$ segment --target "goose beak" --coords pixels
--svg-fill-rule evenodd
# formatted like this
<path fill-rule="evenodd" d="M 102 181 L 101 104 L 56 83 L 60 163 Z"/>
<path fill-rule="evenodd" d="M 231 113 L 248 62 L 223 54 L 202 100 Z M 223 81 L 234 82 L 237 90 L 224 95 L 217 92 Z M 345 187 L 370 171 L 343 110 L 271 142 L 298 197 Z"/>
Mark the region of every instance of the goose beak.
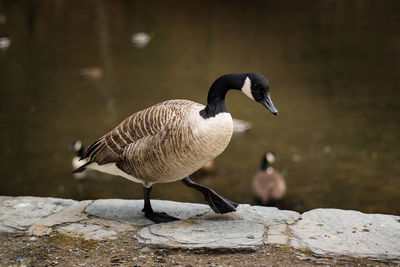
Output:
<path fill-rule="evenodd" d="M 270 112 L 276 116 L 277 114 L 278 116 L 278 111 L 275 107 L 271 99 L 269 94 L 267 95 L 265 100 L 260 103 L 267 108 Z"/>

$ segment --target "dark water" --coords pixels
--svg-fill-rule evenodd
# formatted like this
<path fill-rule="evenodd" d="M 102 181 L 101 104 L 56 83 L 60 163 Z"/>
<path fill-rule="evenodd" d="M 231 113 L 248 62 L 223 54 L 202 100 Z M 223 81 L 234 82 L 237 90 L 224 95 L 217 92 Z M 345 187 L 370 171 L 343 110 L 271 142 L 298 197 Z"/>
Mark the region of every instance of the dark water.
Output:
<path fill-rule="evenodd" d="M 251 122 L 253 127 L 246 134 L 234 137 L 226 151 L 216 159 L 214 173 L 198 181 L 213 188 L 228 198 L 240 203 L 254 203 L 250 182 L 259 165 L 261 155 L 266 150 L 273 150 L 281 156 L 274 166 L 285 174 L 289 190 L 282 207 L 301 211 L 322 207 L 355 209 L 367 212 L 400 214 L 400 141 L 400 1 L 250 1 L 205 2 L 135 1 L 50 1 L 0 1 L 0 12 L 7 20 L 0 25 L 0 37 L 7 36 L 12 41 L 9 49 L 0 49 L 0 160 L 1 164 L 0 195 L 28 195 L 61 197 L 79 199 L 112 198 L 142 198 L 142 186 L 120 178 L 108 180 L 75 180 L 71 174 L 72 153 L 66 147 L 76 137 L 88 144 L 109 130 L 131 113 L 166 99 L 183 98 L 205 103 L 208 89 L 215 78 L 224 73 L 261 72 L 270 79 L 272 99 L 280 112 L 278 117 L 272 116 L 261 106 L 252 102 L 239 92 L 230 92 L 227 97 L 227 105 L 233 117 Z M 181 201 L 202 202 L 202 196 L 177 182 L 154 186 L 154 197 Z M 147 47 L 138 50 L 129 40 L 134 32 L 148 32 L 153 38 Z M 79 74 L 80 68 L 99 67 L 104 74 L 98 79 L 82 78 Z"/>

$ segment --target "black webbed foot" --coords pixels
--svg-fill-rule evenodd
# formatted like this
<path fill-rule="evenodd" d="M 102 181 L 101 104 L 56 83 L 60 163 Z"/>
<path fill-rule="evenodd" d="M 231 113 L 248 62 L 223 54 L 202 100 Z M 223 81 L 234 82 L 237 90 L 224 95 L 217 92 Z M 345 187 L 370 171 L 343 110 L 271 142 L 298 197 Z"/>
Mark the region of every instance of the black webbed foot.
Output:
<path fill-rule="evenodd" d="M 151 206 L 150 199 L 150 193 L 152 189 L 152 187 L 147 188 L 143 186 L 144 198 L 144 207 L 142 211 L 145 213 L 145 217 L 154 222 L 155 223 L 165 223 L 179 220 L 180 219 L 171 216 L 164 212 L 154 212 Z"/>
<path fill-rule="evenodd" d="M 179 220 L 179 219 L 169 215 L 167 213 L 163 212 L 145 212 L 145 217 L 147 218 L 155 223 L 165 223 Z"/>
<path fill-rule="evenodd" d="M 205 198 L 205 199 L 214 212 L 222 214 L 235 211 L 238 204 L 227 199 L 217 194 L 214 190 L 210 189 L 207 194 L 204 194 Z"/>
<path fill-rule="evenodd" d="M 209 205 L 214 211 L 214 212 L 222 214 L 235 211 L 238 204 L 227 199 L 223 197 L 218 194 L 213 190 L 207 187 L 198 184 L 194 182 L 188 177 L 187 177 L 182 180 L 182 181 L 185 185 L 193 188 L 199 191 L 204 195 L 205 199 Z"/>

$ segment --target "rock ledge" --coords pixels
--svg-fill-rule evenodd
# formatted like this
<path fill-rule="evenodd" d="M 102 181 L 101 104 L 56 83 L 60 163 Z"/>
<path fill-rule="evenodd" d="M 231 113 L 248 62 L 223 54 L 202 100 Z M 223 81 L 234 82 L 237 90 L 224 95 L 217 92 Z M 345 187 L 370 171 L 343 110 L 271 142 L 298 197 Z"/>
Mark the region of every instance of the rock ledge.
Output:
<path fill-rule="evenodd" d="M 30 197 L 0 197 L 0 232 L 15 233 L 22 233 L 33 236 L 42 236 L 57 232 L 63 235 L 91 240 L 113 239 L 120 232 L 135 232 L 134 236 L 141 244 L 165 248 L 232 250 L 256 250 L 268 245 L 281 245 L 309 251 L 318 256 L 348 256 L 358 258 L 366 258 L 381 261 L 400 263 L 400 216 L 361 213 L 357 211 L 333 209 L 316 209 L 300 214 L 294 211 L 280 210 L 276 208 L 245 205 L 240 205 L 237 212 L 223 215 L 215 214 L 208 206 L 200 204 L 153 200 L 153 208 L 158 211 L 164 211 L 182 220 L 164 224 L 155 224 L 143 217 L 142 210 L 143 200 L 125 200 L 117 199 L 77 201 L 65 199 Z"/>

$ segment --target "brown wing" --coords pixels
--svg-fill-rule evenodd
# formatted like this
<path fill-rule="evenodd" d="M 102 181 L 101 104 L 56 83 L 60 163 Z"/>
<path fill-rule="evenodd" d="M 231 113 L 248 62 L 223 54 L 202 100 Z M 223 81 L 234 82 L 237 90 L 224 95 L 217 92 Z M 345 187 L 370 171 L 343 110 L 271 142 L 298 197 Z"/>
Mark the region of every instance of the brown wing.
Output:
<path fill-rule="evenodd" d="M 167 127 L 168 123 L 171 118 L 180 118 L 184 115 L 181 109 L 185 106 L 191 105 L 196 103 L 186 100 L 170 100 L 150 107 L 144 110 L 135 113 L 123 121 L 114 129 L 93 143 L 88 149 L 84 157 L 90 162 L 95 162 L 101 165 L 108 163 L 117 162 L 122 156 L 125 149 L 130 145 L 147 136 L 152 136 Z"/>

